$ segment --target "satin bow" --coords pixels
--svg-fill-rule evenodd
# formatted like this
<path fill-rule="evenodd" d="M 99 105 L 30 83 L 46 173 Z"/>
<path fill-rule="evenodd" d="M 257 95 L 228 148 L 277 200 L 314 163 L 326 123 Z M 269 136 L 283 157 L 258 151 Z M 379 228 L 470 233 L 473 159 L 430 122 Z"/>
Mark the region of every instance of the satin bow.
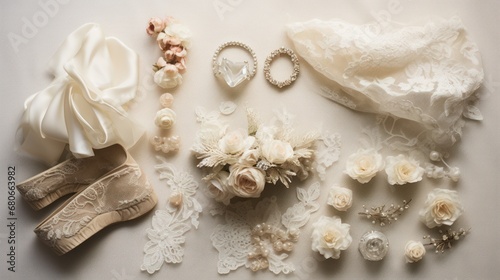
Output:
<path fill-rule="evenodd" d="M 69 35 L 50 61 L 49 68 L 55 78 L 47 88 L 29 97 L 24 104 L 25 109 L 20 127 L 22 138 L 21 149 L 49 164 L 55 164 L 68 143 L 70 151 L 77 157 L 94 156 L 93 149 L 100 149 L 117 143 L 127 148 L 133 146 L 144 133 L 144 129 L 128 117 L 127 113 L 123 106 L 135 97 L 138 84 L 138 55 L 116 38 L 105 37 L 97 24 L 90 23 L 82 26 Z"/>

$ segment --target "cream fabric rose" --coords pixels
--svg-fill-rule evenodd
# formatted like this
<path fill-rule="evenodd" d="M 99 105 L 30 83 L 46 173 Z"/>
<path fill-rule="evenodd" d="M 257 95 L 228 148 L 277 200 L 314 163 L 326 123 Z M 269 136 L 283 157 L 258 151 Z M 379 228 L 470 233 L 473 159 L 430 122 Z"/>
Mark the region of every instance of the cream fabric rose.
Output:
<path fill-rule="evenodd" d="M 207 189 L 208 195 L 212 198 L 219 202 L 221 202 L 226 205 L 228 205 L 231 198 L 235 196 L 230 190 L 228 186 L 228 181 L 229 173 L 226 171 L 220 171 L 215 178 L 211 179 L 208 184 Z"/>
<path fill-rule="evenodd" d="M 258 161 L 260 155 L 258 150 L 254 149 L 250 149 L 252 150 L 247 150 L 243 152 L 238 161 L 239 164 L 243 166 L 255 166 Z"/>
<path fill-rule="evenodd" d="M 424 207 L 419 213 L 421 221 L 426 224 L 427 227 L 432 228 L 443 225 L 451 226 L 455 222 L 457 218 L 461 216 L 464 211 L 463 206 L 459 198 L 457 191 L 438 188 L 436 188 L 428 194 Z"/>
<path fill-rule="evenodd" d="M 253 144 L 256 139 L 252 136 L 248 136 L 244 129 L 237 129 L 239 130 L 234 130 L 227 133 L 218 141 L 218 145 L 221 151 L 227 154 L 238 154 L 250 148 Z"/>
<path fill-rule="evenodd" d="M 349 209 L 352 205 L 352 192 L 350 189 L 342 187 L 336 186 L 334 186 L 330 188 L 329 195 L 327 203 L 332 206 L 336 209 L 340 211 L 345 211 Z"/>
<path fill-rule="evenodd" d="M 389 184 L 394 185 L 396 184 L 401 185 L 408 183 L 412 183 L 417 182 L 422 180 L 422 176 L 425 170 L 420 165 L 418 161 L 400 153 L 397 157 L 388 156 L 385 170 L 387 174 Z"/>
<path fill-rule="evenodd" d="M 154 82 L 159 86 L 163 88 L 173 88 L 177 86 L 178 85 L 182 84 L 182 76 L 179 72 L 176 66 L 171 64 L 166 64 L 164 67 L 155 72 L 154 77 Z"/>
<path fill-rule="evenodd" d="M 162 129 L 169 129 L 175 124 L 176 118 L 176 114 L 172 109 L 168 108 L 163 108 L 157 112 L 155 119 L 155 125 Z"/>
<path fill-rule="evenodd" d="M 282 164 L 292 157 L 294 153 L 292 146 L 288 143 L 280 140 L 273 139 L 266 141 L 262 144 L 261 150 L 262 154 L 270 163 L 277 164 Z"/>
<path fill-rule="evenodd" d="M 330 258 L 339 259 L 341 250 L 346 250 L 352 242 L 352 238 L 349 233 L 350 229 L 350 225 L 341 223 L 341 219 L 338 217 L 328 217 L 322 216 L 318 221 L 313 224 L 312 241 L 312 250 L 318 252 L 323 255 L 326 259 Z"/>
<path fill-rule="evenodd" d="M 426 250 L 423 244 L 419 241 L 415 241 L 411 240 L 406 243 L 405 248 L 405 259 L 407 263 L 413 263 L 418 261 L 422 259 L 426 253 Z"/>
<path fill-rule="evenodd" d="M 264 188 L 265 184 L 265 175 L 263 171 L 259 169 L 251 167 L 240 166 L 235 164 L 230 167 L 230 173 L 228 179 L 228 184 L 232 191 L 234 195 L 241 197 L 259 197 Z"/>
<path fill-rule="evenodd" d="M 186 26 L 182 24 L 178 23 L 174 23 L 167 25 L 167 26 L 164 31 L 168 36 L 173 37 L 180 40 L 181 41 L 181 45 L 188 49 L 191 47 L 191 39 L 192 35 L 190 29 Z"/>
<path fill-rule="evenodd" d="M 384 168 L 384 162 L 382 157 L 376 150 L 372 149 L 360 149 L 349 157 L 346 164 L 346 169 L 344 172 L 352 178 L 363 184 L 369 182 L 376 174 L 378 172 Z"/>

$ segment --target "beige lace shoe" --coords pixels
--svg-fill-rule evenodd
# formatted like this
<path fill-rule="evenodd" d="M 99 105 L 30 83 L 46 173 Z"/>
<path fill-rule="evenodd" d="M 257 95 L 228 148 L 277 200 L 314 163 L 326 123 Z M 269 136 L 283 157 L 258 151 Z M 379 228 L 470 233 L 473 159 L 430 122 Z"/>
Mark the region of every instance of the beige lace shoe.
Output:
<path fill-rule="evenodd" d="M 122 166 L 127 159 L 127 153 L 124 148 L 119 145 L 114 145 L 103 149 L 95 150 L 95 156 L 81 159 L 73 158 L 67 160 L 27 180 L 17 185 L 17 189 L 25 200 L 33 209 L 37 210 L 41 209 L 50 204 L 59 198 L 65 195 L 78 192 L 84 189 L 105 174 L 118 167 Z"/>
<path fill-rule="evenodd" d="M 128 155 L 125 163 L 72 197 L 57 209 L 37 226 L 34 231 L 40 239 L 54 250 L 59 255 L 65 254 L 105 227 L 111 224 L 136 218 L 152 210 L 157 202 L 157 197 L 152 187 L 143 172 L 133 159 Z"/>

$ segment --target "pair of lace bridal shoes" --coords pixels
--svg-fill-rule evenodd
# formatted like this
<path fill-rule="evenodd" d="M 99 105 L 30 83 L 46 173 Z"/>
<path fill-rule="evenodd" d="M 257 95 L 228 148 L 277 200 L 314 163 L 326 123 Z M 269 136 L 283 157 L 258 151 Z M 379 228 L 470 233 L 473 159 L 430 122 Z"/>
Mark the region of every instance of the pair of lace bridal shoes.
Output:
<path fill-rule="evenodd" d="M 66 201 L 36 227 L 34 231 L 40 239 L 54 250 L 59 255 L 65 254 L 105 227 L 114 223 L 133 219 L 143 215 L 153 209 L 157 202 L 157 198 L 153 188 L 148 181 L 144 173 L 134 160 L 124 148 L 118 145 L 114 145 L 107 148 L 95 151 L 95 156 L 81 159 L 71 158 L 42 173 L 31 178 L 17 186 L 18 190 L 31 207 L 37 210 L 45 207 L 64 195 L 74 193 L 74 195 Z"/>

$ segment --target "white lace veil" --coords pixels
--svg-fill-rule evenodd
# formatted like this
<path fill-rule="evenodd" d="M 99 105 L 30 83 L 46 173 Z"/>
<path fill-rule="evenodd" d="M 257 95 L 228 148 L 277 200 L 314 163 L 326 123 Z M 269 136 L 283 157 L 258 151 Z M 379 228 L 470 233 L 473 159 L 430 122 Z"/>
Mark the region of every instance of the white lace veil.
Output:
<path fill-rule="evenodd" d="M 420 124 L 427 130 L 432 141 L 438 145 L 447 146 L 453 144 L 460 135 L 463 124 L 462 114 L 474 119 L 482 118 L 475 107 L 469 104 L 476 89 L 480 86 L 484 75 L 477 45 L 469 39 L 460 19 L 455 17 L 448 20 L 429 22 L 423 26 L 399 26 L 392 24 L 382 29 L 374 28 L 374 24 L 356 25 L 339 20 L 323 21 L 315 19 L 307 22 L 301 22 L 288 25 L 288 35 L 294 43 L 296 51 L 316 70 L 334 82 L 326 89 L 322 90 L 325 96 L 343 105 L 356 110 L 391 115 L 395 117 L 411 120 Z"/>

